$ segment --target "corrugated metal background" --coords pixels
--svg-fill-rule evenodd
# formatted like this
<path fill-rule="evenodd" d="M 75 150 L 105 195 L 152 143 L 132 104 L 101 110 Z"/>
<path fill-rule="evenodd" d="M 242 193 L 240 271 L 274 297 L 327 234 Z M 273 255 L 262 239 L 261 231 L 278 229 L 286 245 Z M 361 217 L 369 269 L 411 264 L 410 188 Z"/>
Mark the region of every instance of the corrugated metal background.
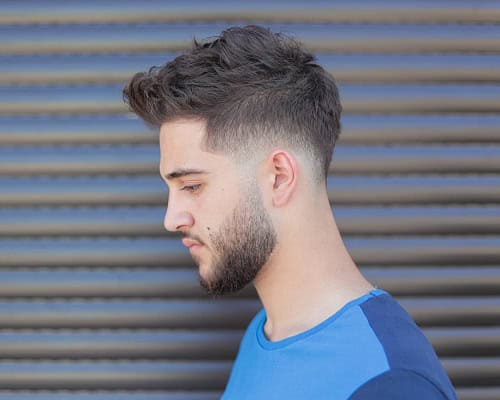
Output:
<path fill-rule="evenodd" d="M 224 386 L 244 328 L 260 305 L 252 288 L 226 299 L 210 300 L 198 286 L 195 267 L 177 239 L 163 231 L 162 223 L 167 194 L 158 172 L 157 135 L 128 113 L 121 100 L 121 87 L 134 72 L 165 62 L 190 43 L 191 38 L 212 35 L 233 24 L 259 23 L 297 36 L 338 79 L 345 109 L 343 133 L 335 151 L 329 189 L 335 214 L 354 259 L 373 283 L 393 293 L 416 319 L 437 350 L 462 399 L 500 399 L 500 5 L 498 1 L 254 1 L 245 5 L 227 1 L 158 1 L 26 1 L 2 1 L 0 8 L 0 399 L 98 400 L 217 399 Z"/>

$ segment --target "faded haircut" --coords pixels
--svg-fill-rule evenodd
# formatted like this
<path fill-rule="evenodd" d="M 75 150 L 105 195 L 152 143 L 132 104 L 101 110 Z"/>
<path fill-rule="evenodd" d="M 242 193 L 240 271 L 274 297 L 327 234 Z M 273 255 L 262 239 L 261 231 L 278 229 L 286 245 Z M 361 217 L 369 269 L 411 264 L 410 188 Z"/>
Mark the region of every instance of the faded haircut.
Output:
<path fill-rule="evenodd" d="M 191 50 L 160 67 L 153 67 L 147 72 L 137 73 L 123 90 L 124 100 L 133 112 L 149 124 L 158 127 L 164 123 L 180 118 L 205 119 L 206 126 L 205 146 L 211 151 L 235 155 L 252 154 L 258 146 L 269 149 L 276 145 L 287 145 L 295 150 L 304 152 L 311 161 L 313 176 L 323 183 L 326 178 L 336 140 L 340 133 L 340 117 L 342 109 L 336 84 L 332 76 L 316 63 L 313 55 L 303 49 L 299 42 L 288 36 L 262 27 L 252 25 L 243 27 L 231 27 L 212 40 L 199 42 L 195 39 Z"/>

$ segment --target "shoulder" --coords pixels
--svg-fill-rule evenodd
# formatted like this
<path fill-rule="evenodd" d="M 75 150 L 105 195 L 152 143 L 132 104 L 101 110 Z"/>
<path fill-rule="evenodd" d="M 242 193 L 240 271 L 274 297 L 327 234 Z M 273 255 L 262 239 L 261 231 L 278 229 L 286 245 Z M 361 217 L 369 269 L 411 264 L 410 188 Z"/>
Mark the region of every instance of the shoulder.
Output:
<path fill-rule="evenodd" d="M 426 371 L 421 375 L 430 376 L 440 375 L 442 368 L 433 348 L 408 313 L 389 295 L 380 295 L 361 304 L 361 308 L 380 344 L 383 348 L 389 364 L 389 370 L 396 370 Z"/>
<path fill-rule="evenodd" d="M 408 400 L 419 400 L 423 399 L 430 400 L 446 400 L 448 399 L 433 383 L 423 376 L 413 371 L 402 369 L 392 369 L 373 378 L 358 388 L 349 398 L 349 400 L 367 400 L 374 399 L 397 400 L 401 399 Z"/>
<path fill-rule="evenodd" d="M 432 346 L 410 316 L 388 293 L 370 300 L 361 305 L 364 312 L 387 357 L 389 368 L 385 377 L 379 377 L 379 382 L 388 382 L 391 387 L 397 384 L 392 380 L 401 380 L 414 394 L 413 398 L 409 393 L 409 399 L 417 398 L 444 399 L 456 399 L 455 391 Z M 418 391 L 427 390 L 443 393 L 442 397 L 428 397 Z"/>

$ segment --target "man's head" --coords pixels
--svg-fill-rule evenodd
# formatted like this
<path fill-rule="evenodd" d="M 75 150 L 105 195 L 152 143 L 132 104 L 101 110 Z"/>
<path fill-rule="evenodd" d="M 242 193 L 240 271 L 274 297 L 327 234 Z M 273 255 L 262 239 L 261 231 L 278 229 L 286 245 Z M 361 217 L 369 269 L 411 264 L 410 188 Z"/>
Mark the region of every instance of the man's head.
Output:
<path fill-rule="evenodd" d="M 253 280 L 269 259 L 279 239 L 268 207 L 280 207 L 288 201 L 290 191 L 278 188 L 294 181 L 286 179 L 295 176 L 292 171 L 299 163 L 305 175 L 317 185 L 324 186 L 335 142 L 339 134 L 341 106 L 336 85 L 332 77 L 314 62 L 313 56 L 306 52 L 292 39 L 257 26 L 227 29 L 215 40 L 200 44 L 195 41 L 193 49 L 161 67 L 153 67 L 149 72 L 136 74 L 124 91 L 124 97 L 134 112 L 148 123 L 160 127 L 161 171 L 170 187 L 165 225 L 167 229 L 182 232 L 194 258 L 200 266 L 200 281 L 211 293 L 218 294 L 237 291 Z M 283 191 L 279 200 L 263 197 L 261 182 L 270 179 L 262 165 L 280 172 L 274 175 L 271 190 Z"/>

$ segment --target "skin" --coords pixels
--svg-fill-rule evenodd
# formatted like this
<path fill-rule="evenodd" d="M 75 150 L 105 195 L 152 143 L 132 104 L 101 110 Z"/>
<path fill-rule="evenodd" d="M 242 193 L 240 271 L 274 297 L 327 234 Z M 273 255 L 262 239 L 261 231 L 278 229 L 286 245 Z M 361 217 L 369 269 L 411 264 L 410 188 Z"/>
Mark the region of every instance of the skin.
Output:
<path fill-rule="evenodd" d="M 160 131 L 160 173 L 169 186 L 169 201 L 164 223 L 165 229 L 188 236 L 184 240 L 199 268 L 200 283 L 211 293 L 220 294 L 241 289 L 242 282 L 221 288 L 211 284 L 221 277 L 220 272 L 235 265 L 234 260 L 228 264 L 220 263 L 226 253 L 242 238 L 256 241 L 263 255 L 237 267 L 251 269 L 247 277 L 255 287 L 267 314 L 264 332 L 269 340 L 276 341 L 298 334 L 319 324 L 337 311 L 346 303 L 370 291 L 373 287 L 361 274 L 346 249 L 332 214 L 325 185 L 317 183 L 313 178 L 307 156 L 282 146 L 260 151 L 256 166 L 245 168 L 228 154 L 217 154 L 204 149 L 205 122 L 200 119 L 179 119 L 162 124 Z M 250 247 L 239 249 L 244 253 L 256 253 L 255 248 Z M 270 246 L 265 246 L 273 235 L 276 240 Z M 234 216 L 244 216 L 244 222 Z M 267 239 L 258 243 L 259 236 Z"/>

